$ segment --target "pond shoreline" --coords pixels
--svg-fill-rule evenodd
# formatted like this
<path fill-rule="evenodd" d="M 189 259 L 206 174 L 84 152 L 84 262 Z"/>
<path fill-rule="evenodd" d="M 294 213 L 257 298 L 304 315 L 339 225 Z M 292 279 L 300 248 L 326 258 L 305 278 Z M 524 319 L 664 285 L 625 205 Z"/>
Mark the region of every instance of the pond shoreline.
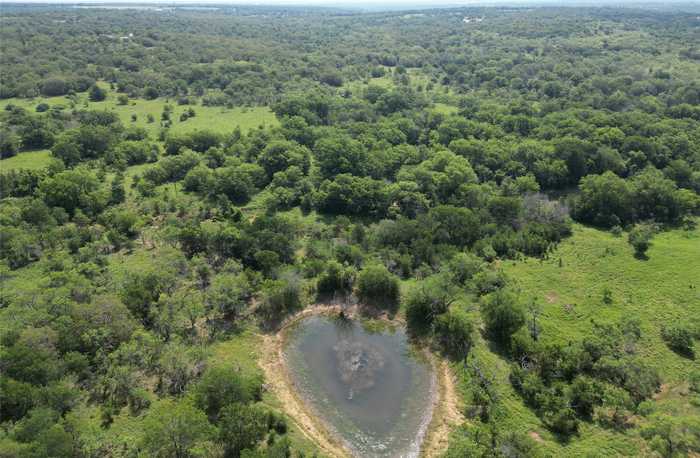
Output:
<path fill-rule="evenodd" d="M 351 318 L 362 317 L 358 306 L 345 306 L 337 304 L 317 304 L 306 308 L 284 320 L 277 328 L 276 332 L 263 335 L 263 356 L 259 362 L 265 376 L 268 390 L 277 396 L 284 410 L 303 435 L 319 446 L 321 452 L 331 457 L 348 458 L 353 456 L 351 450 L 335 435 L 329 429 L 300 395 L 295 387 L 288 369 L 283 351 L 285 346 L 288 330 L 300 321 L 313 316 L 336 315 L 342 311 Z M 459 400 L 449 364 L 441 358 L 424 348 L 423 351 L 431 365 L 436 388 L 433 394 L 433 407 L 420 446 L 420 456 L 433 457 L 440 455 L 446 450 L 449 432 L 463 420 L 459 407 Z M 405 326 L 403 320 L 383 314 L 372 319 L 396 325 Z"/>

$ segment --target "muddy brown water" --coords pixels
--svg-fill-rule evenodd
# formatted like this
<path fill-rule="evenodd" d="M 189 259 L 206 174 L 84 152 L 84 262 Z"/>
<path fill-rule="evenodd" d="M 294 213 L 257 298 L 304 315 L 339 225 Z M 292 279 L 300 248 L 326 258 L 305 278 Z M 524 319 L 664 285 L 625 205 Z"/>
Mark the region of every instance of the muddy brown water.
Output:
<path fill-rule="evenodd" d="M 314 316 L 302 320 L 289 330 L 284 350 L 286 364 L 293 384 L 312 412 L 319 417 L 332 434 L 336 435 L 355 456 L 362 457 L 414 457 L 419 455 L 420 446 L 431 418 L 436 391 L 436 379 L 429 362 L 411 347 L 403 328 L 383 326 L 380 330 L 366 328 L 359 321 L 325 316 Z"/>

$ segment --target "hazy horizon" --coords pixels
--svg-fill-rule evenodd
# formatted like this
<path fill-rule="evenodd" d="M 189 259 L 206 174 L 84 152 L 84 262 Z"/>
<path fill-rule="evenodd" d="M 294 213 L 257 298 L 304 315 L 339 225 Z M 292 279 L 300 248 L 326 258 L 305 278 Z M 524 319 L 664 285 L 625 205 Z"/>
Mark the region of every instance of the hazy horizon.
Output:
<path fill-rule="evenodd" d="M 679 4 L 700 5 L 700 0 L 668 0 L 664 1 L 654 0 L 450 0 L 443 2 L 400 0 L 383 0 L 379 1 L 361 0 L 344 0 L 340 1 L 328 0 L 190 0 L 50 0 L 0 0 L 0 4 L 46 4 L 69 5 L 104 4 L 150 4 L 183 5 L 193 4 L 202 5 L 254 5 L 277 6 L 316 6 L 339 7 L 354 6 L 378 8 L 384 6 L 413 8 L 417 7 L 426 8 L 433 7 L 437 8 L 471 6 L 535 5 L 578 6 L 613 6 Z"/>

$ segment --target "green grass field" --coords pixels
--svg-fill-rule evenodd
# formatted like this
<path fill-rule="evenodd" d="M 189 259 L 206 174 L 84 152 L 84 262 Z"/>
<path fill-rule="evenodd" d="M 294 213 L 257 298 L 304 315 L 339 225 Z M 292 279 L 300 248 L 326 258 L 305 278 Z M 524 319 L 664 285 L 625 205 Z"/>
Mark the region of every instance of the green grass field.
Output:
<path fill-rule="evenodd" d="M 273 113 L 266 107 L 236 108 L 193 106 L 196 116 L 185 121 L 179 121 L 180 115 L 190 106 L 181 106 L 173 105 L 172 125 L 169 129 L 174 132 L 190 132 L 196 130 L 210 130 L 221 133 L 229 133 L 239 126 L 243 132 L 262 126 L 276 125 L 277 121 Z M 89 103 L 89 109 L 104 109 L 116 112 L 125 126 L 133 125 L 146 128 L 153 137 L 160 131 L 159 121 L 165 103 L 162 99 L 148 101 L 144 100 L 132 100 L 129 105 L 117 105 L 109 101 Z M 150 113 L 156 120 L 152 123 L 148 123 L 147 118 Z M 131 121 L 132 113 L 138 117 L 136 121 Z"/>
<path fill-rule="evenodd" d="M 22 152 L 15 156 L 5 159 L 0 160 L 0 172 L 16 169 L 29 169 L 34 170 L 46 167 L 50 162 L 52 158 L 51 154 L 49 150 L 38 150 L 36 151 L 32 151 Z"/>
<path fill-rule="evenodd" d="M 106 100 L 101 102 L 89 102 L 85 93 L 78 94 L 76 109 L 105 110 L 116 112 L 125 127 L 134 126 L 146 128 L 152 139 L 156 139 L 162 129 L 160 121 L 164 106 L 169 103 L 173 108 L 172 125 L 168 131 L 176 133 L 209 130 L 224 134 L 228 134 L 238 127 L 244 132 L 263 126 L 274 126 L 279 123 L 273 112 L 267 107 L 239 107 L 231 108 L 194 105 L 190 106 L 178 106 L 174 101 L 161 98 L 154 100 L 133 99 L 126 105 L 118 105 L 117 100 L 117 93 L 109 92 Z M 41 169 L 50 163 L 51 156 L 49 150 L 40 151 L 22 152 L 11 158 L 0 160 L 0 171 L 15 169 Z M 0 106 L 15 105 L 33 112 L 39 103 L 48 103 L 51 107 L 60 106 L 70 109 L 72 101 L 66 97 L 56 97 L 27 99 L 13 98 L 0 101 Z M 196 116 L 180 122 L 180 115 L 190 107 L 195 110 Z M 153 116 L 155 122 L 148 122 L 148 114 Z M 132 121 L 132 115 L 136 115 L 136 120 Z"/>
<path fill-rule="evenodd" d="M 642 322 L 642 354 L 663 373 L 666 380 L 673 382 L 687 376 L 689 368 L 688 360 L 673 353 L 661 342 L 660 331 L 662 326 L 682 322 L 700 326 L 700 231 L 675 230 L 659 234 L 654 238 L 646 261 L 634 258 L 631 246 L 627 243 L 626 236 L 616 237 L 609 233 L 577 225 L 573 236 L 562 244 L 550 259 L 542 262 L 532 259 L 521 262 L 505 262 L 503 267 L 507 274 L 515 280 L 525 299 L 535 298 L 543 307 L 542 323 L 544 338 L 554 342 L 562 343 L 582 337 L 591 327 L 591 320 L 602 322 L 617 322 L 624 316 L 636 317 Z M 603 291 L 607 288 L 612 292 L 613 303 L 607 306 L 603 301 Z"/>
<path fill-rule="evenodd" d="M 118 105 L 117 100 L 117 93 L 108 90 L 107 100 L 99 102 L 89 102 L 86 93 L 80 93 L 77 97 L 76 109 L 104 110 L 116 112 L 125 126 L 136 126 L 146 128 L 154 139 L 161 129 L 160 121 L 164 106 L 169 103 L 173 108 L 171 132 L 187 132 L 206 129 L 222 133 L 230 133 L 238 126 L 244 131 L 263 126 L 276 125 L 278 122 L 274 114 L 268 107 L 236 107 L 232 108 L 195 105 L 189 106 L 179 106 L 174 99 L 159 98 L 154 100 L 132 99 L 125 105 Z M 33 112 L 39 103 L 47 103 L 52 107 L 56 106 L 71 107 L 71 100 L 66 97 L 38 97 L 33 99 L 27 99 L 15 98 L 2 100 L 0 103 L 3 107 L 10 104 L 22 107 Z M 181 122 L 179 116 L 191 106 L 195 111 L 196 116 Z M 156 120 L 151 123 L 147 122 L 149 113 Z M 136 115 L 136 121 L 132 121 L 132 115 Z M 108 89 L 108 85 L 101 85 Z"/>
<path fill-rule="evenodd" d="M 625 236 L 616 237 L 609 233 L 575 224 L 573 236 L 563 242 L 547 260 L 528 259 L 521 261 L 505 261 L 501 266 L 519 290 L 522 300 L 529 301 L 534 297 L 544 310 L 540 320 L 542 341 L 561 343 L 582 339 L 591 328 L 591 319 L 600 322 L 616 322 L 624 316 L 635 317 L 641 321 L 642 335 L 638 350 L 646 362 L 656 367 L 662 378 L 662 391 L 655 397 L 654 408 L 667 414 L 700 415 L 700 408 L 692 404 L 684 381 L 691 370 L 698 367 L 698 362 L 680 356 L 668 349 L 660 337 L 661 326 L 677 323 L 700 325 L 700 228 L 690 231 L 678 229 L 658 234 L 654 239 L 646 261 L 635 259 Z M 486 341 L 479 336 L 474 353 L 486 373 L 493 376 L 503 410 L 498 417 L 506 431 L 517 431 L 534 437 L 551 456 L 581 457 L 586 456 L 646 456 L 651 453 L 636 432 L 621 433 L 601 428 L 591 422 L 582 422 L 579 434 L 566 443 L 559 442 L 543 425 L 512 388 L 508 379 L 510 370 L 508 359 L 490 350 Z M 613 303 L 608 305 L 603 302 L 602 295 L 605 288 L 612 290 Z M 462 366 L 454 366 L 459 374 Z M 469 378 L 461 378 L 463 384 Z"/>

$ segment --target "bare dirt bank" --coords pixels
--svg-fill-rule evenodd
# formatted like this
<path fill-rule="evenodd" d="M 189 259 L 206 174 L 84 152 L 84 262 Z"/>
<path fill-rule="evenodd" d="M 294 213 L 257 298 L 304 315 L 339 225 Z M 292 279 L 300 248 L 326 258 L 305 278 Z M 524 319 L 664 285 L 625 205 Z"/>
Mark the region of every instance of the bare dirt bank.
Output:
<path fill-rule="evenodd" d="M 322 423 L 309 409 L 297 393 L 289 374 L 283 352 L 287 328 L 294 323 L 306 317 L 314 315 L 334 312 L 334 307 L 327 307 L 313 306 L 298 313 L 284 322 L 277 333 L 263 336 L 263 357 L 258 361 L 264 373 L 268 390 L 275 394 L 290 419 L 305 436 L 319 447 L 322 453 L 331 457 L 345 458 L 352 456 L 339 440 L 332 436 Z M 341 310 L 338 306 L 337 311 Z"/>
<path fill-rule="evenodd" d="M 447 450 L 449 435 L 453 429 L 465 420 L 460 408 L 461 402 L 456 386 L 452 371 L 448 363 L 440 358 L 433 356 L 433 366 L 437 380 L 438 391 L 431 421 L 421 448 L 421 456 L 432 458 L 440 456 Z"/>
<path fill-rule="evenodd" d="M 265 375 L 267 387 L 279 400 L 283 408 L 293 422 L 306 437 L 318 445 L 322 453 L 331 457 L 348 458 L 352 455 L 345 445 L 328 430 L 320 419 L 318 419 L 298 394 L 291 379 L 283 353 L 287 330 L 294 324 L 310 316 L 336 314 L 343 310 L 347 315 L 354 316 L 358 314 L 357 307 L 342 307 L 338 305 L 317 305 L 307 308 L 290 317 L 281 324 L 276 333 L 263 336 L 263 355 L 259 363 Z M 421 447 L 421 456 L 437 457 L 447 449 L 448 437 L 452 429 L 464 420 L 459 408 L 460 402 L 451 370 L 448 363 L 435 355 L 429 354 L 437 382 L 437 391 L 434 402 L 432 417 Z M 403 324 L 398 320 L 381 315 L 379 319 Z"/>

